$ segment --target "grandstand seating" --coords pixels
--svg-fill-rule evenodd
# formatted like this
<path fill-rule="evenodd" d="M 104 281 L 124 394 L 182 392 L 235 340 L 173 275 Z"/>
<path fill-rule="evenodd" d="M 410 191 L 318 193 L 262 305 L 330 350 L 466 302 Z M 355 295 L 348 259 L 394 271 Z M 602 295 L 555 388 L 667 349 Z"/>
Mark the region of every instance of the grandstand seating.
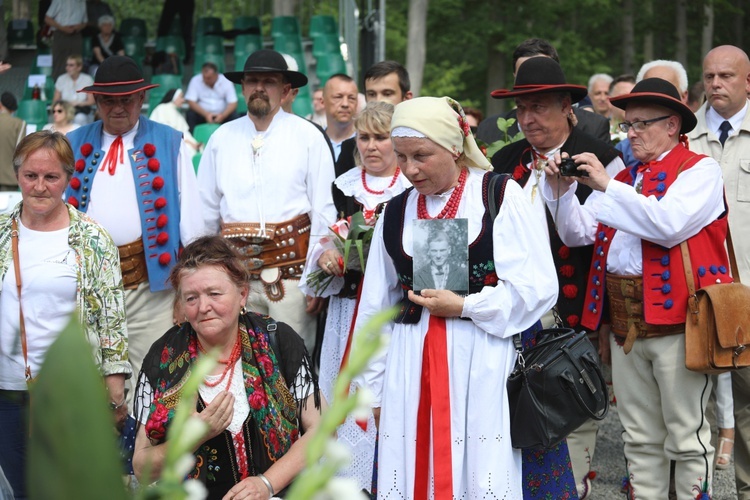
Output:
<path fill-rule="evenodd" d="M 47 105 L 45 101 L 39 100 L 24 99 L 18 102 L 18 108 L 16 112 L 16 116 L 30 124 L 37 126 L 38 130 L 41 130 L 48 122 Z"/>
<path fill-rule="evenodd" d="M 321 35 L 338 34 L 338 27 L 336 21 L 333 16 L 321 15 L 317 15 L 311 17 L 309 29 L 309 37 L 314 39 Z"/>
<path fill-rule="evenodd" d="M 141 38 L 145 40 L 148 36 L 146 23 L 145 19 L 135 18 L 126 18 L 121 21 L 119 32 L 121 36 L 129 36 Z"/>
<path fill-rule="evenodd" d="M 217 17 L 209 17 L 199 17 L 197 21 L 195 32 L 196 41 L 209 34 L 214 35 L 223 32 L 223 27 L 221 19 Z"/>

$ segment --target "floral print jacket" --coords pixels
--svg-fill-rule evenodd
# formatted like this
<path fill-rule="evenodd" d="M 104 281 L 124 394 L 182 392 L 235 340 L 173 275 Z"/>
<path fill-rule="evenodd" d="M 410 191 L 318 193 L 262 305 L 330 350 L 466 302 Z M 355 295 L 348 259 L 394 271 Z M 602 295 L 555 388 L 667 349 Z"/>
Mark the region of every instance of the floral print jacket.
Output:
<path fill-rule="evenodd" d="M 118 374 L 132 375 L 132 369 L 128 359 L 128 344 L 125 314 L 124 292 L 117 248 L 106 231 L 90 218 L 66 203 L 70 217 L 70 224 L 68 241 L 76 256 L 77 290 L 76 297 L 77 307 L 86 337 L 91 346 L 94 359 L 103 376 Z M 6 273 L 12 266 L 12 250 L 11 227 L 12 219 L 20 216 L 22 203 L 18 203 L 11 213 L 0 215 L 0 280 L 4 279 Z"/>

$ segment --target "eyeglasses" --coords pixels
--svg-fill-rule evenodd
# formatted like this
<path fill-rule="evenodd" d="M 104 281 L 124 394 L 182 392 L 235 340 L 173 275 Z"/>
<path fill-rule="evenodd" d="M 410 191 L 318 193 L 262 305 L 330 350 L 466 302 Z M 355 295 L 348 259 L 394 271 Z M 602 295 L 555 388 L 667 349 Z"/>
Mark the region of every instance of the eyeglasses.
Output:
<path fill-rule="evenodd" d="M 646 120 L 639 120 L 634 122 L 630 122 L 624 121 L 619 124 L 618 127 L 622 132 L 627 133 L 631 127 L 633 128 L 636 133 L 640 133 L 644 131 L 650 124 L 670 118 L 672 115 L 663 116 Z"/>
<path fill-rule="evenodd" d="M 66 112 L 62 109 L 54 109 L 52 112 L 55 114 L 62 113 Z"/>

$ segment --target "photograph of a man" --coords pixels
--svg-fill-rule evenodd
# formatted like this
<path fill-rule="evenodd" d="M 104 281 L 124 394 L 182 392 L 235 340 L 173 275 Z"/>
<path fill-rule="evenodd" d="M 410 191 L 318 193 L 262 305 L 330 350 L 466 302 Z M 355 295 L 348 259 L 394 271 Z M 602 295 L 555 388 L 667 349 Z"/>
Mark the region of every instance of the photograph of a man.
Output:
<path fill-rule="evenodd" d="M 423 235 L 425 239 L 421 239 L 421 251 L 416 251 L 414 257 L 414 270 L 413 283 L 415 292 L 427 289 L 449 290 L 460 294 L 468 293 L 467 238 L 467 228 L 466 220 L 423 220 L 415 221 L 415 236 Z"/>

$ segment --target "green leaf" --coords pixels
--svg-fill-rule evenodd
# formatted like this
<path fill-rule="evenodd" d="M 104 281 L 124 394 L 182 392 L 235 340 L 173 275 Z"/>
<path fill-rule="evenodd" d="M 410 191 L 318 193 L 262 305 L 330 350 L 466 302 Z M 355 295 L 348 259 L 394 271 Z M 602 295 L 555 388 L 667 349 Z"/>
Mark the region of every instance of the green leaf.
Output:
<path fill-rule="evenodd" d="M 75 316 L 48 350 L 45 361 L 31 392 L 31 433 L 28 452 L 29 499 L 67 498 L 123 500 L 127 498 L 121 477 L 122 465 L 116 443 L 112 413 L 109 409 L 102 377 L 94 363 L 89 345 Z"/>

